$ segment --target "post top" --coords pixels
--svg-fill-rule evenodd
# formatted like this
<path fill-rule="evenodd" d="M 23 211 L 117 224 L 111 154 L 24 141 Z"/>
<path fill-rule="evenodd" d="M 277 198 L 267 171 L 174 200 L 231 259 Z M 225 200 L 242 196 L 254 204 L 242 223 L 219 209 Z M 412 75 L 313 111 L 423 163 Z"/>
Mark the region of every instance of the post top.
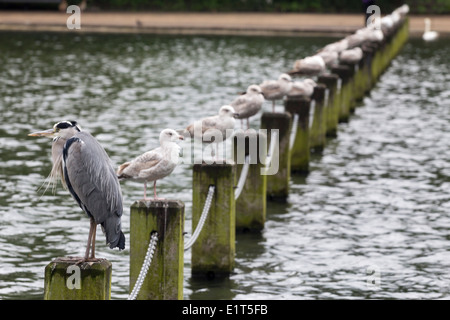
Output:
<path fill-rule="evenodd" d="M 138 207 L 157 208 L 163 207 L 172 208 L 177 208 L 184 207 L 184 203 L 180 200 L 173 200 L 161 198 L 156 198 L 158 199 L 150 199 L 146 200 L 142 199 L 140 200 L 136 200 L 132 205 L 132 207 Z"/>

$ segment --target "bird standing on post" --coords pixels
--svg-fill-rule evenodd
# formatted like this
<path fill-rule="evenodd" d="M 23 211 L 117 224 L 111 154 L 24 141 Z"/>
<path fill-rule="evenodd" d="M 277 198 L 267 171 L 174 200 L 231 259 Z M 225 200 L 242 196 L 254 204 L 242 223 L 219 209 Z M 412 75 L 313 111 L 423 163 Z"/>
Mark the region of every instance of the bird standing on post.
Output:
<path fill-rule="evenodd" d="M 161 132 L 159 138 L 160 146 L 139 156 L 133 160 L 120 165 L 117 171 L 118 180 L 132 180 L 144 182 L 144 200 L 149 200 L 146 195 L 147 187 L 147 182 L 154 182 L 154 200 L 158 199 L 156 192 L 156 182 L 172 173 L 179 161 L 179 157 L 181 148 L 176 142 L 185 139 L 174 130 L 170 129 L 166 129 Z"/>
<path fill-rule="evenodd" d="M 211 149 L 211 155 L 215 161 L 217 158 L 218 143 L 226 140 L 229 136 L 227 133 L 228 130 L 233 130 L 235 125 L 235 120 L 239 115 L 231 105 L 223 105 L 219 110 L 219 114 L 214 116 L 206 117 L 196 121 L 180 131 L 183 135 L 187 134 L 192 138 L 202 141 L 203 144 L 214 143 L 216 144 L 216 150 Z"/>
<path fill-rule="evenodd" d="M 247 129 L 249 129 L 249 118 L 259 112 L 265 99 L 260 86 L 254 84 L 247 87 L 246 93 L 245 93 L 233 100 L 230 104 L 235 110 L 239 115 L 236 117 L 239 119 L 247 119 Z"/>
<path fill-rule="evenodd" d="M 272 107 L 274 113 L 275 111 L 275 101 L 283 99 L 287 94 L 290 90 L 292 85 L 292 79 L 288 74 L 284 73 L 279 76 L 277 80 L 266 80 L 262 82 L 259 86 L 261 87 L 265 99 L 272 101 Z"/>
<path fill-rule="evenodd" d="M 62 121 L 55 124 L 52 129 L 29 134 L 29 136 L 41 136 L 53 138 L 52 149 L 52 157 L 53 165 L 50 177 L 55 178 L 59 176 L 63 184 L 69 191 L 74 199 L 90 218 L 90 228 L 85 255 L 83 261 L 95 261 L 95 241 L 97 225 L 100 224 L 106 237 L 106 243 L 112 249 L 117 247 L 121 250 L 125 248 L 125 237 L 121 229 L 121 218 L 123 210 L 123 201 L 120 186 L 109 158 L 104 149 L 92 135 L 82 130 L 76 121 Z"/>

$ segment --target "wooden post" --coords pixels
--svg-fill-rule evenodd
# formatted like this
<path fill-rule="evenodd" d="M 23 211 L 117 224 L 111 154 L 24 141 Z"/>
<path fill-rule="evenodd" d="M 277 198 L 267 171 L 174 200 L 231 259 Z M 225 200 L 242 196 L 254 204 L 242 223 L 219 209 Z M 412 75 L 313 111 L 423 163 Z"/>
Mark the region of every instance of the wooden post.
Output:
<path fill-rule="evenodd" d="M 317 84 L 314 89 L 313 95 L 312 97 L 315 101 L 315 105 L 313 118 L 313 122 L 310 129 L 310 148 L 316 152 L 321 152 L 325 146 L 326 140 L 326 135 L 327 127 L 326 129 L 327 120 L 327 116 L 325 107 L 325 94 L 326 86 L 322 84 Z"/>
<path fill-rule="evenodd" d="M 151 234 L 156 231 L 158 234 L 158 238 L 155 252 L 147 274 L 137 298 L 139 300 L 170 300 L 183 299 L 183 278 L 184 256 L 184 241 L 183 237 L 184 225 L 184 203 L 177 200 L 149 200 L 147 201 L 137 201 L 130 207 L 130 292 L 132 291 L 138 277 L 145 258 L 150 240 Z"/>
<path fill-rule="evenodd" d="M 213 164 L 195 164 L 193 168 L 193 191 L 192 214 L 192 228 L 195 229 L 201 216 L 210 185 L 214 185 L 215 189 L 209 213 L 202 230 L 192 247 L 191 264 L 191 272 L 193 277 L 205 277 L 210 278 L 228 276 L 234 268 L 236 220 L 235 213 L 234 183 L 236 166 L 230 163 L 220 164 L 215 163 Z"/>
<path fill-rule="evenodd" d="M 232 141 L 233 145 L 233 158 L 236 164 L 236 185 L 238 183 L 246 156 L 250 155 L 250 163 L 245 183 L 241 193 L 236 201 L 236 229 L 238 232 L 255 231 L 261 231 L 264 227 L 266 216 L 266 205 L 267 175 L 263 174 L 267 145 L 267 135 L 250 129 L 244 132 L 236 132 Z"/>
<path fill-rule="evenodd" d="M 262 114 L 261 123 L 261 129 L 267 129 L 268 141 L 269 146 L 272 136 L 271 130 L 275 129 L 279 130 L 278 139 L 278 147 L 275 148 L 274 157 L 278 158 L 278 170 L 275 174 L 267 175 L 267 196 L 269 200 L 280 201 L 286 201 L 289 193 L 289 187 L 291 164 L 290 136 L 292 119 L 291 114 L 286 112 L 284 113 L 272 113 L 266 112 Z"/>
<path fill-rule="evenodd" d="M 339 94 L 337 91 L 337 83 L 339 77 L 335 74 L 325 74 L 318 77 L 318 83 L 324 84 L 328 89 L 328 100 L 326 108 L 325 106 L 326 114 L 326 135 L 332 137 L 336 137 L 339 117 Z"/>
<path fill-rule="evenodd" d="M 309 135 L 310 133 L 309 122 L 310 106 L 311 100 L 307 98 L 294 99 L 290 98 L 285 101 L 285 110 L 292 115 L 297 114 L 299 116 L 296 136 L 291 151 L 291 171 L 294 173 L 306 173 L 309 171 L 310 149 Z"/>
<path fill-rule="evenodd" d="M 107 259 L 100 259 L 96 262 L 86 262 L 78 263 L 82 257 L 61 257 L 54 260 L 45 267 L 44 300 L 110 300 L 111 294 L 111 285 L 112 265 Z"/>
<path fill-rule="evenodd" d="M 339 65 L 332 68 L 332 72 L 338 75 L 341 80 L 340 97 L 340 103 L 339 122 L 347 122 L 349 118 L 350 113 L 351 99 L 351 85 L 350 78 L 351 72 L 349 67 L 344 65 Z"/>

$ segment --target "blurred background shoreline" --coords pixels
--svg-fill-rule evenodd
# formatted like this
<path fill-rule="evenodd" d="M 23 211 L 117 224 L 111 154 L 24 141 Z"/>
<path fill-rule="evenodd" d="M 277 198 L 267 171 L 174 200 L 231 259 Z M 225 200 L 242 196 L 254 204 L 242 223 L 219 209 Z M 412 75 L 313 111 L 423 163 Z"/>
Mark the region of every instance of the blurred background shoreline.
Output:
<path fill-rule="evenodd" d="M 75 30 L 68 29 L 66 23 L 71 14 L 57 11 L 0 10 L 0 30 L 7 31 L 36 31 L 79 32 L 136 33 L 169 34 L 222 35 L 279 36 L 334 36 L 339 37 L 350 33 L 363 26 L 363 14 L 274 13 L 260 12 L 219 13 L 197 12 L 118 12 L 95 12 L 87 11 L 81 13 L 81 29 Z M 433 30 L 438 31 L 442 37 L 450 37 L 450 15 L 411 15 L 410 20 L 410 37 L 420 37 L 424 32 L 424 17 L 431 17 Z"/>

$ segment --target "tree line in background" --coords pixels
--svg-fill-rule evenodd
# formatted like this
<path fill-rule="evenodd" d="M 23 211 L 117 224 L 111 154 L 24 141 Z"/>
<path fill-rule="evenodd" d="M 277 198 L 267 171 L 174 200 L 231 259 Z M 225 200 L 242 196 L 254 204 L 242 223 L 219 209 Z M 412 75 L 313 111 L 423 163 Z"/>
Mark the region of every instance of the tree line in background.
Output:
<path fill-rule="evenodd" d="M 305 12 L 328 13 L 356 13 L 362 11 L 362 0 L 342 0 L 338 1 L 328 0 L 234 0 L 126 0 L 88 0 L 89 7 L 94 6 L 106 10 L 139 10 L 170 11 L 214 12 Z M 428 14 L 432 13 L 437 14 L 450 13 L 450 0 L 379 0 L 374 2 L 381 8 L 382 14 L 391 12 L 396 8 L 405 3 L 409 4 L 411 13 L 422 14 Z"/>

